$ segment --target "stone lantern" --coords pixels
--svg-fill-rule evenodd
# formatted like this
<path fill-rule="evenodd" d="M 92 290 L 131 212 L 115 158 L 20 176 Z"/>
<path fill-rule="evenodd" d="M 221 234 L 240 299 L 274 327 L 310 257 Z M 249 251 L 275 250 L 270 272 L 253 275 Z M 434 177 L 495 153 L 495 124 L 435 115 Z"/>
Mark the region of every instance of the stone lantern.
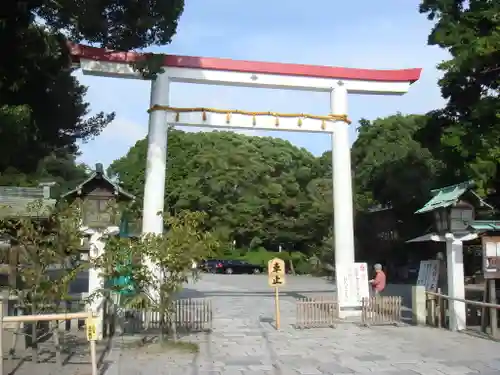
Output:
<path fill-rule="evenodd" d="M 440 234 L 449 233 L 459 233 L 468 231 L 469 225 L 475 220 L 475 210 L 473 205 L 464 200 L 459 200 L 447 207 L 440 207 L 433 210 L 435 231 Z"/>
<path fill-rule="evenodd" d="M 420 209 L 416 211 L 417 214 L 432 213 L 434 220 L 434 231 L 408 241 L 406 242 L 420 242 L 427 241 L 444 242 L 446 246 L 446 281 L 448 294 L 456 300 L 450 301 L 450 329 L 459 331 L 465 329 L 466 313 L 465 304 L 458 299 L 465 299 L 463 255 L 463 243 L 478 238 L 477 232 L 471 229 L 471 225 L 474 223 L 477 209 L 484 207 L 492 208 L 472 190 L 475 185 L 473 181 L 468 181 L 437 189 L 431 191 L 432 198 Z"/>

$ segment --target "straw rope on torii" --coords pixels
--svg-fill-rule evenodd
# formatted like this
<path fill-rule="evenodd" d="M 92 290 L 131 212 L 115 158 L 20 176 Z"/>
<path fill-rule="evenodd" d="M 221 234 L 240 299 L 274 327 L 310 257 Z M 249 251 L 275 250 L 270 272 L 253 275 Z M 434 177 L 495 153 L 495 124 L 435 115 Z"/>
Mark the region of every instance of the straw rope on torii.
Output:
<path fill-rule="evenodd" d="M 201 112 L 203 121 L 207 121 L 206 113 L 226 114 L 226 123 L 230 124 L 232 114 L 237 114 L 251 116 L 253 117 L 252 125 L 256 126 L 256 116 L 272 116 L 276 118 L 275 126 L 279 128 L 279 117 L 288 118 L 297 118 L 297 126 L 301 128 L 303 119 L 311 119 L 322 120 L 321 128 L 324 130 L 326 126 L 325 121 L 342 121 L 351 124 L 351 122 L 346 115 L 336 115 L 332 114 L 323 116 L 300 113 L 283 113 L 266 111 L 268 112 L 257 112 L 238 110 L 230 110 L 213 108 L 197 107 L 189 107 L 188 108 L 167 106 L 155 105 L 148 109 L 148 113 L 155 111 L 161 111 L 159 110 L 174 112 L 176 116 L 175 121 L 180 122 L 180 113 L 186 113 Z"/>

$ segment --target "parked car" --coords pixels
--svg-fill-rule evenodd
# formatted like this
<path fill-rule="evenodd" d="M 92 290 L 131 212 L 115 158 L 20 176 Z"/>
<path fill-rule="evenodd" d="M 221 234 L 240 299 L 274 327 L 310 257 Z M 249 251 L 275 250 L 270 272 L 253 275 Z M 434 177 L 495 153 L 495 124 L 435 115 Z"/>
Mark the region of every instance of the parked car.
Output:
<path fill-rule="evenodd" d="M 265 270 L 262 266 L 253 264 L 242 260 L 223 260 L 216 263 L 214 268 L 212 270 L 213 273 L 238 274 L 257 274 L 261 273 Z"/>

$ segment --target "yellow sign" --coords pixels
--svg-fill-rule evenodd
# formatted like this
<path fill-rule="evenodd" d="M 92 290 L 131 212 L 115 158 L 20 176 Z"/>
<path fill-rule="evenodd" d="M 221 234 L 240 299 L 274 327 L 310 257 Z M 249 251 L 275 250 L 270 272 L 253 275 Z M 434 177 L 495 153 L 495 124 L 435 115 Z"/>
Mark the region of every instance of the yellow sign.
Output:
<path fill-rule="evenodd" d="M 279 330 L 280 328 L 280 318 L 279 295 L 279 287 L 284 286 L 285 284 L 285 263 L 282 259 L 274 258 L 268 262 L 268 282 L 269 286 L 275 288 L 275 309 L 276 329 Z"/>
<path fill-rule="evenodd" d="M 96 326 L 93 320 L 94 319 L 89 318 L 87 319 L 86 320 L 86 327 L 87 337 L 88 341 L 93 341 L 97 340 L 97 333 Z"/>
<path fill-rule="evenodd" d="M 273 287 L 277 287 L 284 286 L 285 284 L 285 278 L 284 274 L 272 273 L 268 275 L 268 282 L 269 286 Z"/>
<path fill-rule="evenodd" d="M 268 273 L 269 275 L 274 274 L 281 275 L 285 276 L 285 263 L 282 259 L 276 258 L 274 258 L 268 262 Z"/>

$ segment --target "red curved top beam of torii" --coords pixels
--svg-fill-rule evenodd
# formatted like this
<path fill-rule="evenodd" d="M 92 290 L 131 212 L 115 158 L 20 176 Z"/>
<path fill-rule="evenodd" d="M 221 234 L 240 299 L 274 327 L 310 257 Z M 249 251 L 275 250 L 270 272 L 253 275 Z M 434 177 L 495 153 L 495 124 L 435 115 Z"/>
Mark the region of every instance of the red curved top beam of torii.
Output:
<path fill-rule="evenodd" d="M 343 79 L 363 81 L 394 82 L 406 82 L 413 83 L 419 79 L 422 69 L 418 68 L 394 70 L 362 69 L 311 65 L 234 60 L 230 59 L 169 55 L 164 56 L 164 66 L 176 68 L 198 69 L 220 71 L 293 76 L 304 77 L 334 79 Z M 82 60 L 87 60 L 105 63 L 125 64 L 139 61 L 145 58 L 145 54 L 133 52 L 117 52 L 99 48 L 76 44 L 71 44 L 70 48 L 73 62 L 78 63 Z"/>

